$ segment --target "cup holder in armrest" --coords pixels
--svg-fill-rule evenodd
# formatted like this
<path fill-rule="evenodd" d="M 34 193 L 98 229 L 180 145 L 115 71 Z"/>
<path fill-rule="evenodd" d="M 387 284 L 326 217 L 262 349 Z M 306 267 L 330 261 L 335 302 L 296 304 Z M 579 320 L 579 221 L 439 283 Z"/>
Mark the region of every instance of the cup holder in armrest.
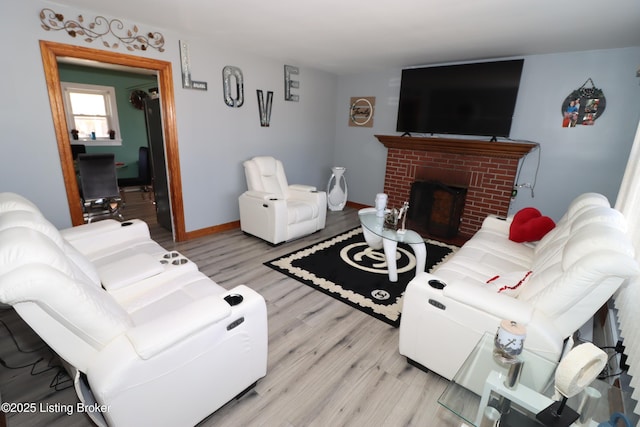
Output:
<path fill-rule="evenodd" d="M 177 251 L 170 251 L 164 254 L 163 254 L 159 262 L 164 265 L 169 266 L 171 265 L 176 266 L 180 266 L 189 263 L 189 260 Z"/>
<path fill-rule="evenodd" d="M 121 223 L 121 227 L 124 227 L 129 226 L 133 224 L 133 222 L 129 221 L 125 222 L 123 222 Z"/>
<path fill-rule="evenodd" d="M 433 279 L 432 279 L 428 281 L 428 283 L 432 288 L 437 289 L 443 289 L 446 285 L 445 283 L 439 280 Z"/>
<path fill-rule="evenodd" d="M 172 252 L 168 252 L 163 255 L 163 258 L 166 259 L 176 258 L 180 256 L 180 254 L 179 253 L 175 251 L 170 251 Z"/>
<path fill-rule="evenodd" d="M 231 306 L 235 306 L 240 304 L 243 300 L 243 296 L 238 294 L 231 294 L 226 296 L 225 295 L 224 300 Z"/>

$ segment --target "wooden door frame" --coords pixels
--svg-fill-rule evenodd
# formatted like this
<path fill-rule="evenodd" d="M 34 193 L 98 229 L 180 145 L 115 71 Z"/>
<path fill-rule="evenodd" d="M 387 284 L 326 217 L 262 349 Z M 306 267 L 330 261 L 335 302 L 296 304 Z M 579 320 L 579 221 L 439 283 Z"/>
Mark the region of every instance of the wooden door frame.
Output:
<path fill-rule="evenodd" d="M 79 191 L 72 156 L 61 87 L 58 68 L 58 58 L 69 58 L 156 71 L 158 80 L 161 104 L 165 151 L 168 173 L 174 241 L 182 241 L 187 239 L 185 228 L 184 213 L 176 121 L 172 71 L 170 62 L 95 49 L 40 40 L 40 46 L 58 148 L 72 223 L 74 226 L 84 223 Z"/>

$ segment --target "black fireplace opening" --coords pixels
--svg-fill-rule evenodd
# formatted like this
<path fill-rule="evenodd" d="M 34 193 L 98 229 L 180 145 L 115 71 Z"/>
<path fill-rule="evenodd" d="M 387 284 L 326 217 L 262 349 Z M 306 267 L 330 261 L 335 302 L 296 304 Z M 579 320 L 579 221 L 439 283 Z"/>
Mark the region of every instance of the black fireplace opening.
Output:
<path fill-rule="evenodd" d="M 436 237 L 451 238 L 457 235 L 461 220 L 468 188 L 457 186 L 451 186 L 435 180 L 426 181 L 416 181 L 412 183 L 407 217 L 413 228 L 420 232 Z"/>

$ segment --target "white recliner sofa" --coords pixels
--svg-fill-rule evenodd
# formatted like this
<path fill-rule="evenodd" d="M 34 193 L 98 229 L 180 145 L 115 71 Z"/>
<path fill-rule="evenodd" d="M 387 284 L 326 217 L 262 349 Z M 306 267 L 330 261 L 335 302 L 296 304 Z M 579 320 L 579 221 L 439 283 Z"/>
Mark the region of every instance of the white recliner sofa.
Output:
<path fill-rule="evenodd" d="M 405 293 L 400 327 L 399 350 L 407 359 L 451 380 L 485 332 L 495 335 L 501 320 L 512 320 L 526 326 L 527 334 L 523 347 L 553 361 L 558 361 L 563 351 L 564 342 L 597 312 L 626 280 L 638 274 L 640 270 L 634 258 L 634 249 L 626 232 L 625 218 L 619 211 L 612 209 L 604 195 L 588 192 L 576 198 L 554 228 L 536 243 L 517 243 L 509 239 L 511 218 L 488 217 L 478 232 L 451 257 L 437 267 L 432 273 L 420 273 L 408 285 Z"/>
<path fill-rule="evenodd" d="M 242 231 L 260 238 L 274 245 L 286 241 L 296 239 L 323 229 L 325 227 L 327 206 L 326 191 L 317 191 L 316 187 L 296 184 L 289 185 L 281 161 L 269 156 L 259 156 L 243 162 L 248 190 L 239 196 L 240 223 Z"/>
<path fill-rule="evenodd" d="M 146 223 L 137 220 L 122 222 L 107 220 L 59 231 L 45 219 L 33 203 L 14 193 L 0 193 L 0 302 L 10 305 L 63 360 L 73 378 L 80 402 L 107 410 L 88 412 L 95 424 L 114 426 L 192 426 L 246 390 L 267 374 L 267 319 L 265 300 L 245 284 L 226 290 L 198 271 L 197 266 L 178 252 L 165 250 L 150 238 Z"/>

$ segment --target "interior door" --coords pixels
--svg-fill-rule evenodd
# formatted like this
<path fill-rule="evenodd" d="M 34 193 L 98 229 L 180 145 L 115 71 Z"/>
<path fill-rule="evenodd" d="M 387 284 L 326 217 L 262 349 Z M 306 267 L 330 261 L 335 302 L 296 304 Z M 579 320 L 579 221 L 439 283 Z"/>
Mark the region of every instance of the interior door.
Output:
<path fill-rule="evenodd" d="M 159 96 L 145 97 L 145 118 L 150 154 L 152 170 L 154 179 L 153 184 L 153 188 L 155 196 L 156 214 L 159 225 L 172 232 L 172 220 L 169 189 L 166 166 L 160 102 Z"/>

